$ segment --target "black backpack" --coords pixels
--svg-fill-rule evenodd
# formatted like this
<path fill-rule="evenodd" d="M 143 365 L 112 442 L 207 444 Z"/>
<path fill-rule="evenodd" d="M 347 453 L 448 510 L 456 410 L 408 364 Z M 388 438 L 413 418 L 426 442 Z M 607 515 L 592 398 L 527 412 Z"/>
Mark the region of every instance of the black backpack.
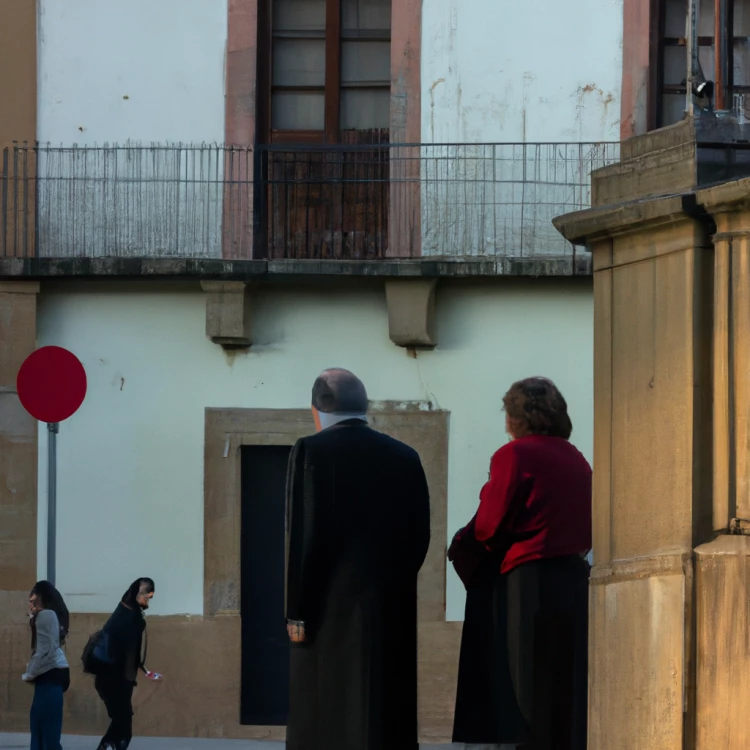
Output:
<path fill-rule="evenodd" d="M 91 635 L 86 644 L 83 650 L 81 659 L 84 673 L 98 675 L 107 670 L 113 663 L 109 647 L 109 634 L 104 630 L 100 630 Z"/>

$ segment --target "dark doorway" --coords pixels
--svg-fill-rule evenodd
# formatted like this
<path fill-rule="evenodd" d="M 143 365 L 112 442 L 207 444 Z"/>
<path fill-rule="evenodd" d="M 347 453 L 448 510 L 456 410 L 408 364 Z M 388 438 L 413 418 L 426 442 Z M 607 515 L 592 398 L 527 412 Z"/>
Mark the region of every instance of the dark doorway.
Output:
<path fill-rule="evenodd" d="M 290 446 L 243 446 L 241 457 L 241 484 L 242 502 L 241 525 L 241 608 L 242 628 L 241 723 L 252 725 L 286 725 L 288 715 L 289 663 L 289 644 L 286 631 L 284 605 L 285 573 L 285 482 Z"/>

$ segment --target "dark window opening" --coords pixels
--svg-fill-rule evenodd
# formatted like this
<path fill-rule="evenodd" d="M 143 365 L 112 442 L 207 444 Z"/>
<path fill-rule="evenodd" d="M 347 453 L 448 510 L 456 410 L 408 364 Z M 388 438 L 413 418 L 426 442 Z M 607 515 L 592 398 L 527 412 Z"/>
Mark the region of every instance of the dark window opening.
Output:
<path fill-rule="evenodd" d="M 241 714 L 241 724 L 283 726 L 288 722 L 289 645 L 285 621 L 285 493 L 287 464 L 291 448 L 287 446 L 243 446 L 241 456 Z"/>

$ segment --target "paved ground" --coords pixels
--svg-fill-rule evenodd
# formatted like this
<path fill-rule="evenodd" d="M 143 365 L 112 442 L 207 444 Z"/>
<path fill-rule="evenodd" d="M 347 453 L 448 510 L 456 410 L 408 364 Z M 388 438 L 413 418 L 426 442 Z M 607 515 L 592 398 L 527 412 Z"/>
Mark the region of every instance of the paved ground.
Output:
<path fill-rule="evenodd" d="M 130 746 L 134 750 L 280 750 L 284 747 L 282 743 L 274 742 L 231 740 L 167 738 L 147 738 L 135 737 Z M 100 737 L 86 736 L 64 736 L 62 742 L 63 750 L 95 750 Z M 29 736 L 22 734 L 0 734 L 0 750 L 29 750 Z"/>
<path fill-rule="evenodd" d="M 231 740 L 167 738 L 146 738 L 136 737 L 131 744 L 132 750 L 282 750 L 282 742 Z M 95 750 L 99 738 L 90 736 L 63 736 L 63 750 Z M 24 734 L 0 734 L 0 750 L 29 750 L 29 736 Z M 466 746 L 456 745 L 430 745 L 422 746 L 422 750 L 458 750 Z M 471 746 L 479 748 L 483 746 Z"/>
<path fill-rule="evenodd" d="M 132 750 L 279 750 L 283 747 L 282 743 L 274 742 L 231 740 L 167 738 L 147 738 L 135 737 L 131 744 Z M 95 750 L 100 737 L 84 736 L 64 736 L 62 742 L 63 750 Z M 0 734 L 0 750 L 29 750 L 29 736 L 22 734 Z"/>

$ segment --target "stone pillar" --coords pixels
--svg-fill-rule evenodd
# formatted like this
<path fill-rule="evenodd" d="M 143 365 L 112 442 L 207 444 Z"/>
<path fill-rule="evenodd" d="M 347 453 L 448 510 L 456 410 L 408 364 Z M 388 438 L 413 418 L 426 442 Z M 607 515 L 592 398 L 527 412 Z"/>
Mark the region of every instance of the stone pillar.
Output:
<path fill-rule="evenodd" d="M 37 3 L 29 0 L 1 0 L 0 5 L 0 124 L 0 178 L 4 183 L 1 191 L 6 198 L 0 205 L 0 250 L 5 256 L 31 257 L 35 248 L 36 152 L 33 147 L 37 137 Z"/>
<path fill-rule="evenodd" d="M 713 382 L 714 402 L 713 425 L 713 527 L 720 535 L 696 549 L 696 657 L 697 661 L 696 750 L 750 748 L 750 723 L 746 718 L 750 712 L 750 509 L 750 208 L 746 199 L 748 184 L 739 190 L 731 183 L 705 192 L 701 203 L 713 216 L 715 223 Z"/>
<path fill-rule="evenodd" d="M 4 0 L 0 5 L 0 49 L 4 50 L 0 58 L 0 110 L 4 114 L 0 120 L 0 150 L 16 142 L 33 144 L 36 139 L 37 89 L 37 3 L 26 0 Z"/>
<path fill-rule="evenodd" d="M 0 283 L 0 530 L 0 591 L 28 591 L 35 581 L 37 572 L 36 527 L 37 505 L 37 423 L 21 406 L 16 390 L 16 378 L 20 367 L 26 357 L 34 351 L 36 344 L 36 307 L 39 285 L 35 282 Z"/>
<path fill-rule="evenodd" d="M 690 744 L 689 713 L 693 690 L 691 676 L 692 548 L 705 530 L 708 468 L 701 433 L 711 393 L 707 389 L 710 373 L 709 328 L 705 313 L 710 310 L 710 244 L 703 224 L 685 216 L 667 214 L 659 223 L 648 224 L 593 242 L 595 321 L 594 565 L 591 582 L 589 749 L 596 750 L 682 750 Z"/>
<path fill-rule="evenodd" d="M 4 731 L 27 727 L 29 691 L 20 681 L 19 668 L 27 660 L 30 646 L 28 621 L 24 616 L 28 593 L 37 576 L 37 423 L 21 406 L 16 390 L 16 377 L 21 364 L 36 347 L 36 311 L 38 282 L 0 282 L 0 673 L 8 676 L 0 690 L 0 714 Z"/>
<path fill-rule="evenodd" d="M 575 243 L 585 241 L 593 252 L 595 311 L 594 567 L 591 584 L 589 749 L 594 750 L 745 750 L 750 744 L 750 554 L 750 178 L 708 189 L 593 209 L 556 220 L 556 227 Z"/>

